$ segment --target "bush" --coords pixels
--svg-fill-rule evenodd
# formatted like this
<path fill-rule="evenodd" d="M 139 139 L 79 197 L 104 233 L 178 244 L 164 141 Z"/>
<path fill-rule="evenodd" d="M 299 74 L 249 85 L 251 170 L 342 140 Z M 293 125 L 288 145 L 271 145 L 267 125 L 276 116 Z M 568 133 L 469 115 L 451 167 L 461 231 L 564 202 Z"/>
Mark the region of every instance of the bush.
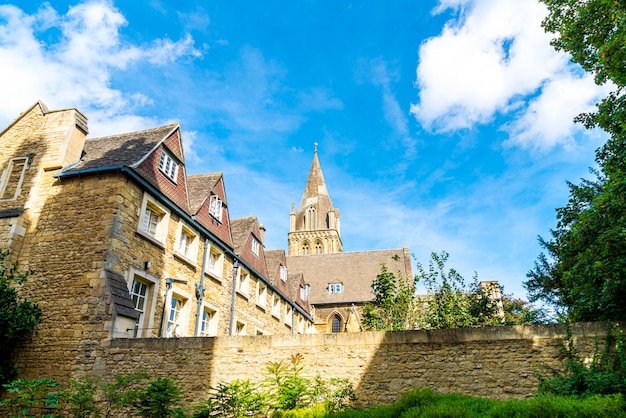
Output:
<path fill-rule="evenodd" d="M 58 410 L 59 404 L 64 394 L 58 388 L 61 384 L 54 379 L 18 379 L 3 385 L 9 394 L 7 399 L 0 402 L 0 407 L 5 408 L 9 417 L 24 418 L 37 416 L 45 418 L 53 418 L 61 416 L 54 413 Z"/>
<path fill-rule="evenodd" d="M 194 414 L 194 418 L 203 418 L 216 417 L 237 418 L 258 415 L 265 407 L 264 399 L 257 386 L 253 385 L 247 380 L 243 381 L 235 380 L 228 384 L 224 383 L 219 383 L 217 387 L 210 390 L 209 398 L 201 407 L 199 411 Z"/>
<path fill-rule="evenodd" d="M 184 417 L 184 410 L 178 405 L 181 398 L 181 392 L 176 383 L 170 379 L 166 378 L 157 378 L 150 381 L 148 387 L 139 391 L 135 409 L 139 412 L 141 417 L 152 418 Z"/>

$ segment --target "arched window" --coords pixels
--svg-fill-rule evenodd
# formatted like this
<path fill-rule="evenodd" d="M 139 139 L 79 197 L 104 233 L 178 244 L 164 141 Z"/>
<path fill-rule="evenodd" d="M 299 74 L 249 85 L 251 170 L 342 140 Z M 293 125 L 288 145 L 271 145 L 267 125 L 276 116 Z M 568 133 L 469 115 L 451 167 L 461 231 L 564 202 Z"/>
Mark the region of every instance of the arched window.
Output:
<path fill-rule="evenodd" d="M 315 254 L 322 254 L 323 252 L 323 248 L 322 243 L 318 240 L 317 240 L 314 245 L 314 250 Z"/>
<path fill-rule="evenodd" d="M 304 255 L 308 255 L 310 251 L 310 247 L 308 241 L 304 241 L 301 245 L 301 254 Z"/>
<path fill-rule="evenodd" d="M 335 314 L 332 319 L 332 333 L 337 333 L 341 332 L 341 319 L 339 315 L 337 314 Z"/>
<path fill-rule="evenodd" d="M 309 230 L 315 230 L 317 227 L 317 220 L 316 211 L 315 207 L 312 206 L 307 209 L 307 214 L 305 218 L 305 222 L 308 221 L 306 227 Z"/>

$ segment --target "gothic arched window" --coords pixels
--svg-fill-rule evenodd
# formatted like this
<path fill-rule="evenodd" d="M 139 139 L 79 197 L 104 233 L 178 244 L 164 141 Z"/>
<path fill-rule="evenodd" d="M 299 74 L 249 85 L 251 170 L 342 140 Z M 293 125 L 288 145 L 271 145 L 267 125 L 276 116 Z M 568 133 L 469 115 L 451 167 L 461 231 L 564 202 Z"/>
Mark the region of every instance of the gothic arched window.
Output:
<path fill-rule="evenodd" d="M 307 214 L 305 218 L 306 225 L 306 229 L 311 230 L 315 230 L 317 227 L 317 220 L 316 211 L 315 207 L 312 206 L 307 209 Z"/>
<path fill-rule="evenodd" d="M 314 245 L 314 253 L 317 254 L 322 254 L 323 252 L 323 246 L 321 242 L 322 241 L 317 240 Z"/>
<path fill-rule="evenodd" d="M 337 333 L 341 332 L 341 319 L 339 315 L 337 314 L 335 314 L 332 319 L 332 333 Z"/>
<path fill-rule="evenodd" d="M 301 244 L 301 254 L 304 255 L 308 255 L 310 252 L 310 247 L 308 242 L 306 241 Z"/>

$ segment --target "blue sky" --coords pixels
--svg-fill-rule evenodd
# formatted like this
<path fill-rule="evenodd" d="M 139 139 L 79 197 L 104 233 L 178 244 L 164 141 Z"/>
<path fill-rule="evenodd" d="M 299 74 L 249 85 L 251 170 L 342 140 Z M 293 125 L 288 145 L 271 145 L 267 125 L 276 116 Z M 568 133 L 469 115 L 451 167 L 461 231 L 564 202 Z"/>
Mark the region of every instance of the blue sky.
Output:
<path fill-rule="evenodd" d="M 286 248 L 291 203 L 299 204 L 316 143 L 332 201 L 340 210 L 344 251 L 406 247 L 426 266 L 431 252 L 449 251 L 449 263 L 469 280 L 476 271 L 480 280 L 500 280 L 506 292 L 525 298 L 522 282 L 540 251 L 536 236 L 547 236 L 555 223 L 555 208 L 565 205 L 569 193 L 565 183 L 588 175 L 595 149 L 606 139 L 603 133 L 585 131 L 571 121 L 576 114 L 590 109 L 607 88 L 594 86 L 592 78 L 570 63 L 567 55 L 554 51 L 540 25 L 547 10 L 535 0 L 347 1 L 145 1 L 56 1 L 44 3 L 21 1 L 0 5 L 0 125 L 5 126 L 39 98 L 52 109 L 76 107 L 88 116 L 91 137 L 149 128 L 176 121 L 182 125 L 188 173 L 224 172 L 231 217 L 257 216 L 267 229 L 266 248 Z"/>

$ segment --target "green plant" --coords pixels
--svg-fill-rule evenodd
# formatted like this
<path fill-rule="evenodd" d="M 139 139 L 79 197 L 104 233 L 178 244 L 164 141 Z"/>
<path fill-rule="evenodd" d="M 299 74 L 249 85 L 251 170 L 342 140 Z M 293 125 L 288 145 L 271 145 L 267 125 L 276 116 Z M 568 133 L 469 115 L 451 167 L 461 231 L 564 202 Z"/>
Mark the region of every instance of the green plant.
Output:
<path fill-rule="evenodd" d="M 135 407 L 142 417 L 153 418 L 184 417 L 183 409 L 178 405 L 181 398 L 181 391 L 175 382 L 168 378 L 157 378 L 150 381 L 148 386 L 138 392 Z"/>
<path fill-rule="evenodd" d="M 102 385 L 102 389 L 104 393 L 105 401 L 105 417 L 122 416 L 132 416 L 133 410 L 133 406 L 136 405 L 142 392 L 142 386 L 147 378 L 147 372 L 143 369 L 139 369 L 131 374 L 119 374 L 114 376 L 113 382 Z"/>
<path fill-rule="evenodd" d="M 64 398 L 68 405 L 67 408 L 70 416 L 77 418 L 87 418 L 100 416 L 100 411 L 96 399 L 97 387 L 95 379 L 84 377 L 79 379 L 70 381 L 68 389 L 64 391 Z"/>
<path fill-rule="evenodd" d="M 18 379 L 3 385 L 10 397 L 0 402 L 0 407 L 6 408 L 11 418 L 32 418 L 36 417 L 49 418 L 61 417 L 52 412 L 58 408 L 64 394 L 56 389 L 60 386 L 60 382 L 54 379 Z"/>
<path fill-rule="evenodd" d="M 211 388 L 209 392 L 209 398 L 194 415 L 194 418 L 207 418 L 214 417 L 239 418 L 249 416 L 255 416 L 265 409 L 265 401 L 257 386 L 251 384 L 248 380 L 243 381 L 237 380 L 227 383 L 220 382 L 215 388 Z"/>
<path fill-rule="evenodd" d="M 551 369 L 551 377 L 538 375 L 539 383 L 538 392 L 542 394 L 551 394 L 555 395 L 587 397 L 593 395 L 621 394 L 626 396 L 626 354 L 623 334 L 618 328 L 608 324 L 607 338 L 601 346 L 598 335 L 595 336 L 595 349 L 591 361 L 587 365 L 576 348 L 569 326 L 567 330 L 566 337 L 563 347 L 564 355 L 564 371 Z"/>
<path fill-rule="evenodd" d="M 291 355 L 289 364 L 283 361 L 275 362 L 269 362 L 266 367 L 267 377 L 266 381 L 268 385 L 274 405 L 275 409 L 288 410 L 303 407 L 310 406 L 312 402 L 313 390 L 313 382 L 310 380 L 301 376 L 300 373 L 303 368 L 300 363 L 303 358 L 301 354 Z"/>
<path fill-rule="evenodd" d="M 17 370 L 13 365 L 12 357 L 17 344 L 28 339 L 34 329 L 41 322 L 42 312 L 38 305 L 27 299 L 20 299 L 15 285 L 22 285 L 32 273 L 31 271 L 19 272 L 17 263 L 10 262 L 10 254 L 8 250 L 0 249 L 0 342 L 0 385 L 10 382 L 17 374 Z"/>

